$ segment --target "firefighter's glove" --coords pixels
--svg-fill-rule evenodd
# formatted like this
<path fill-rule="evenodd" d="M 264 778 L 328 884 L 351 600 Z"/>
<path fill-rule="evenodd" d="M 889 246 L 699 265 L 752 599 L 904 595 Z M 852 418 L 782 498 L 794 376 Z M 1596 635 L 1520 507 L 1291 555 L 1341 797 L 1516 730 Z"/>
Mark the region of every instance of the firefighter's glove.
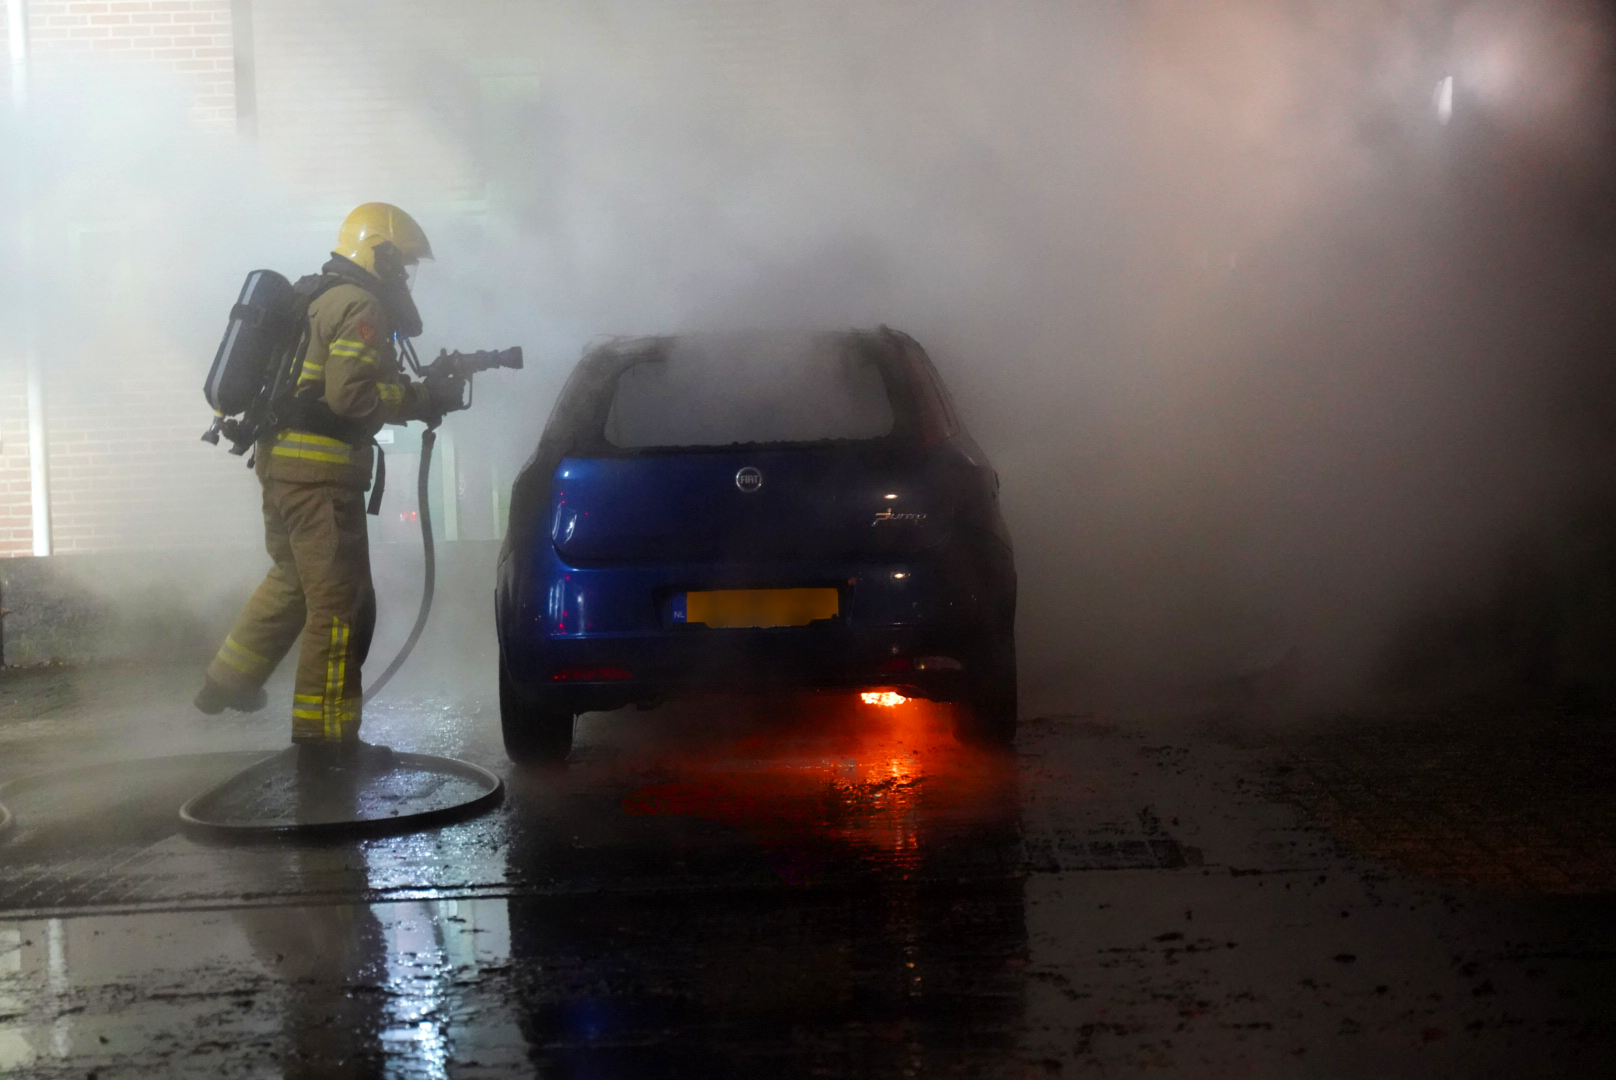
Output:
<path fill-rule="evenodd" d="M 448 413 L 465 409 L 468 405 L 467 392 L 468 380 L 463 376 L 438 373 L 428 373 L 422 381 L 426 392 L 428 412 L 435 417 L 440 418 Z"/>

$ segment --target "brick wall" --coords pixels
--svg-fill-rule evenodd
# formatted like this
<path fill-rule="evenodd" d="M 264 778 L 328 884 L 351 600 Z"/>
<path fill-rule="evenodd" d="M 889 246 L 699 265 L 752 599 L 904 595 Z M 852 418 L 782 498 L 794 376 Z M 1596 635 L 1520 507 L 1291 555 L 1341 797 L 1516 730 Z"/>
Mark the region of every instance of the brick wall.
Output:
<path fill-rule="evenodd" d="M 200 400 L 197 358 L 131 353 L 111 373 L 98 364 L 93 380 L 82 378 L 68 364 L 53 370 L 47 382 L 53 537 L 57 553 L 256 545 L 262 537 L 257 512 L 258 486 L 239 459 L 198 439 L 208 412 Z"/>
<path fill-rule="evenodd" d="M 71 79 L 86 60 L 115 61 L 177 77 L 189 99 L 191 119 L 203 128 L 232 131 L 236 120 L 230 0 L 29 0 L 30 76 L 42 85 Z"/>
<path fill-rule="evenodd" d="M 199 399 L 197 360 L 161 352 L 119 356 L 119 364 L 86 363 L 83 357 L 50 350 L 44 360 L 54 549 L 61 553 L 255 543 L 255 486 L 239 462 L 196 440 L 207 414 Z M 154 75 L 180 89 L 194 127 L 226 137 L 235 129 L 235 91 L 230 0 L 29 0 L 30 78 L 38 97 L 80 94 L 82 75 L 110 65 L 126 73 Z M 26 378 L 20 354 L 0 359 L 0 557 L 33 553 Z M 10 106 L 8 20 L 0 16 L 0 65 L 6 106 Z"/>
<path fill-rule="evenodd" d="M 0 557 L 32 554 L 32 538 L 30 504 L 29 454 L 25 379 L 20 371 L 0 370 Z"/>

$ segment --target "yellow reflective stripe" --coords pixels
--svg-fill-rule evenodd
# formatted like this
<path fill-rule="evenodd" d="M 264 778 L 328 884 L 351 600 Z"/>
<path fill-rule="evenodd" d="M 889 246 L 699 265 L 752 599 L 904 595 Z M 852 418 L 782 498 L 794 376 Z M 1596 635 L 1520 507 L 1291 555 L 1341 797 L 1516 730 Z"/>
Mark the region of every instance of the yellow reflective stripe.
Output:
<path fill-rule="evenodd" d="M 351 464 L 352 447 L 342 440 L 300 431 L 284 431 L 277 437 L 277 441 L 270 451 L 273 456 L 296 458 L 338 464 Z"/>
<path fill-rule="evenodd" d="M 294 707 L 292 714 L 294 719 L 314 720 L 318 721 L 323 719 L 323 713 L 321 709 L 306 709 Z"/>
<path fill-rule="evenodd" d="M 342 696 L 346 680 L 347 652 L 349 636 L 349 627 L 344 623 L 341 635 L 341 648 L 335 685 L 333 689 L 332 711 L 336 721 L 336 737 L 342 737 L 344 724 L 348 718 L 344 709 L 345 703 Z"/>
<path fill-rule="evenodd" d="M 383 404 L 391 406 L 397 406 L 402 404 L 404 395 L 404 389 L 400 384 L 378 383 L 377 388 L 378 394 Z"/>
<path fill-rule="evenodd" d="M 334 740 L 342 738 L 346 710 L 341 696 L 346 677 L 347 655 L 349 628 L 337 617 L 333 616 L 328 657 L 326 687 L 323 716 L 325 738 Z"/>
<path fill-rule="evenodd" d="M 322 717 L 324 736 L 328 739 L 340 738 L 340 732 L 333 732 L 332 706 L 336 696 L 334 684 L 338 655 L 341 620 L 333 616 L 328 645 L 328 652 Z"/>
<path fill-rule="evenodd" d="M 270 668 L 270 661 L 265 657 L 243 646 L 232 637 L 227 636 L 218 654 L 233 666 L 245 671 L 229 654 L 233 654 L 235 658 L 260 670 Z"/>
<path fill-rule="evenodd" d="M 280 446 L 276 446 L 271 450 L 272 456 L 276 456 L 311 460 L 339 464 L 351 464 L 351 457 L 345 453 L 340 455 L 316 451 L 297 450 Z"/>
<path fill-rule="evenodd" d="M 311 704 L 320 705 L 323 699 L 320 695 L 294 694 L 294 702 L 301 704 Z"/>
<path fill-rule="evenodd" d="M 327 351 L 328 358 L 335 357 L 356 359 L 365 363 L 373 363 L 377 356 L 375 345 L 349 339 L 339 339 L 332 342 Z"/>
<path fill-rule="evenodd" d="M 302 369 L 305 372 L 322 372 L 325 365 L 320 362 L 309 361 L 305 360 Z"/>
<path fill-rule="evenodd" d="M 245 647 L 231 636 L 227 636 L 223 646 L 238 653 L 246 659 L 267 665 L 269 662 L 267 658 Z"/>
<path fill-rule="evenodd" d="M 216 655 L 216 659 L 228 666 L 248 676 L 258 676 L 262 670 L 250 665 L 245 661 L 227 653 L 222 648 Z"/>
<path fill-rule="evenodd" d="M 294 443 L 307 446 L 343 448 L 348 448 L 349 444 L 340 439 L 319 435 L 314 433 L 294 430 L 288 430 L 282 432 L 278 437 L 282 443 Z"/>

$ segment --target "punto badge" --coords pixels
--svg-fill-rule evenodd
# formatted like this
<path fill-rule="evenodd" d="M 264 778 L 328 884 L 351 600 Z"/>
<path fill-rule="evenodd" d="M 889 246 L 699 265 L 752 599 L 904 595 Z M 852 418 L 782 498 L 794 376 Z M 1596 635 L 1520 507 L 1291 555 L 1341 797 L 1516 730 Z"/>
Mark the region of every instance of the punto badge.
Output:
<path fill-rule="evenodd" d="M 748 466 L 740 469 L 735 476 L 735 484 L 743 493 L 752 493 L 760 490 L 763 480 L 761 473 L 757 468 Z"/>

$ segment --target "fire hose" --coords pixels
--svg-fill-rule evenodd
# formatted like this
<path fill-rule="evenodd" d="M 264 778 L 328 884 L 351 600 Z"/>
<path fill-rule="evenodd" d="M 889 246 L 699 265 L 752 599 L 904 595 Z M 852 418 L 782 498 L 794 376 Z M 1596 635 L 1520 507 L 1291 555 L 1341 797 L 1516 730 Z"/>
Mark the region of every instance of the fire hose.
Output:
<path fill-rule="evenodd" d="M 418 513 L 422 536 L 424 564 L 423 594 L 415 622 L 402 648 L 389 665 L 363 694 L 361 704 L 367 704 L 380 692 L 407 660 L 419 640 L 430 613 L 435 587 L 435 551 L 431 525 L 428 491 L 431 459 L 436 437 L 435 431 L 438 421 L 432 421 L 423 432 L 417 483 Z M 439 377 L 464 381 L 465 396 L 459 409 L 471 406 L 471 377 L 478 373 L 497 368 L 522 370 L 523 356 L 520 346 L 503 350 L 466 353 L 442 351 L 434 361 L 423 366 L 418 362 L 413 348 L 406 339 L 403 344 L 403 351 L 412 371 L 428 380 Z"/>
<path fill-rule="evenodd" d="M 422 597 L 413 627 L 400 650 L 388 666 L 363 693 L 362 704 L 367 704 L 381 691 L 407 660 L 420 638 L 430 614 L 435 588 L 435 550 L 429 503 L 429 483 L 431 460 L 436 438 L 435 424 L 423 431 L 417 481 L 418 515 L 421 529 L 424 567 Z"/>

